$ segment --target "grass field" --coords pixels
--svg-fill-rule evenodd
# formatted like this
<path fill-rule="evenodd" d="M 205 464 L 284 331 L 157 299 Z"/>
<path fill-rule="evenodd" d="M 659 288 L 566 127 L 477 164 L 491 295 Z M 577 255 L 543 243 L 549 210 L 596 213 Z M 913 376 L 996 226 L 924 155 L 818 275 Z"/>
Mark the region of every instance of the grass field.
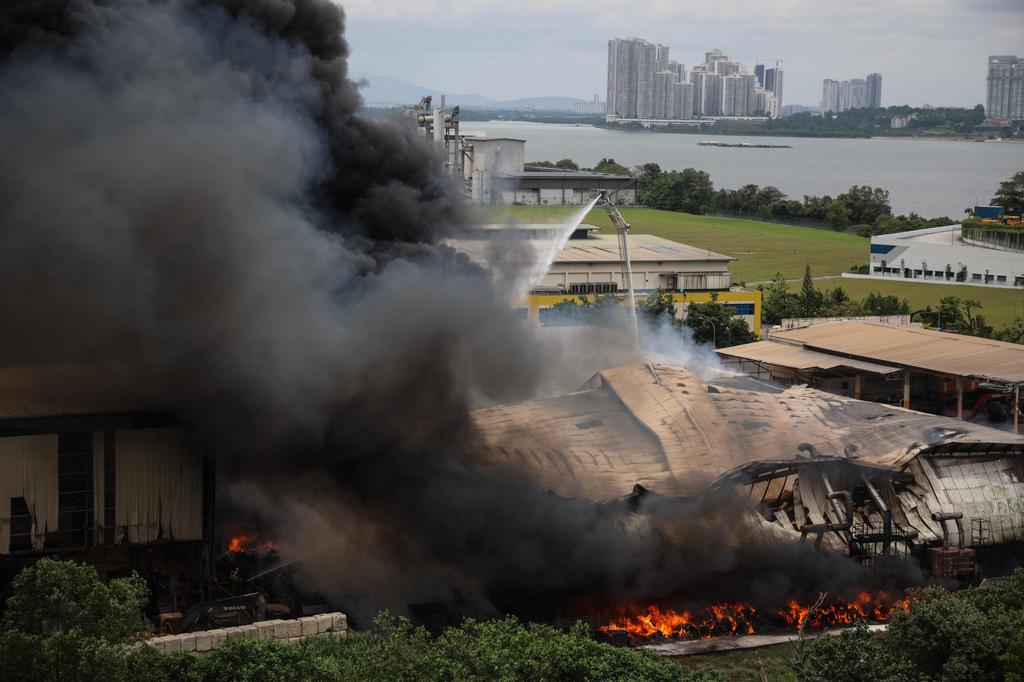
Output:
<path fill-rule="evenodd" d="M 853 265 L 867 263 L 869 242 L 867 238 L 824 230 L 772 223 L 695 215 L 640 208 L 626 208 L 621 211 L 636 233 L 649 233 L 732 256 L 738 259 L 730 266 L 735 283 L 769 280 L 778 272 L 787 280 L 802 277 L 805 265 L 809 264 L 815 277 L 838 276 Z M 931 304 L 933 309 L 942 297 L 953 296 L 978 300 L 983 306 L 982 315 L 997 328 L 1005 326 L 1024 313 L 1024 291 L 982 287 L 835 278 L 817 281 L 818 288 L 825 289 L 841 286 L 852 298 L 862 298 L 872 292 L 891 294 L 907 299 L 913 311 Z M 484 221 L 493 222 L 505 219 L 526 223 L 568 221 L 578 211 L 570 207 L 538 206 L 510 206 L 485 210 Z M 584 221 L 605 228 L 612 227 L 604 209 L 593 209 Z M 799 287 L 799 282 L 793 282 L 793 290 Z"/>
<path fill-rule="evenodd" d="M 1016 318 L 1024 314 L 1024 290 L 1019 289 L 916 283 L 901 281 L 883 281 L 856 279 L 827 279 L 816 281 L 819 289 L 827 289 L 841 286 L 851 298 L 860 299 L 872 292 L 891 294 L 907 299 L 912 311 L 919 310 L 930 304 L 934 310 L 940 298 L 951 296 L 979 301 L 983 307 L 981 311 L 987 322 L 998 329 L 1008 325 Z"/>

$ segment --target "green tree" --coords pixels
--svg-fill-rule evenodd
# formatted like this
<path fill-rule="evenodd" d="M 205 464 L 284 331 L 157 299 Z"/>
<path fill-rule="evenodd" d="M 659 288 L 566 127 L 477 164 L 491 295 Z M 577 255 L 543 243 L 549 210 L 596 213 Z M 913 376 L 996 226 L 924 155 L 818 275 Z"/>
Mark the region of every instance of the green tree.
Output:
<path fill-rule="evenodd" d="M 766 285 L 762 285 L 758 288 L 762 293 L 762 323 L 768 325 L 779 325 L 783 319 L 801 317 L 801 302 L 799 297 L 788 290 L 788 285 L 782 277 L 780 273 L 776 273 L 775 277 L 772 282 Z"/>
<path fill-rule="evenodd" d="M 91 566 L 70 561 L 59 561 L 43 558 L 17 575 L 12 584 L 12 596 L 8 599 L 3 619 L 0 625 L 5 630 L 16 629 L 27 634 L 46 636 L 75 629 L 81 635 L 111 642 L 125 642 L 137 633 L 148 630 L 148 625 L 140 613 L 148 600 L 148 589 L 142 579 L 137 576 L 114 579 L 105 585 Z"/>
<path fill-rule="evenodd" d="M 123 645 L 149 627 L 141 614 L 149 596 L 145 583 L 137 576 L 115 579 L 106 584 L 101 581 L 93 568 L 84 564 L 43 558 L 17 575 L 12 583 L 12 593 L 6 604 L 6 611 L 0 623 L 0 679 L 67 680 L 124 679 L 130 666 L 129 656 Z"/>
<path fill-rule="evenodd" d="M 907 612 L 899 609 L 893 612 L 885 644 L 892 655 L 903 659 L 913 666 L 919 678 L 946 680 L 1002 680 L 1006 672 L 1002 657 L 1010 648 L 1024 621 L 1024 611 L 1009 606 L 999 593 L 984 595 L 985 589 L 972 590 L 963 594 L 949 594 L 937 588 L 929 588 L 916 593 Z"/>
<path fill-rule="evenodd" d="M 630 169 L 618 163 L 614 159 L 608 158 L 602 158 L 594 167 L 592 170 L 596 172 L 613 174 L 626 175 L 630 175 Z"/>
<path fill-rule="evenodd" d="M 937 313 L 937 320 L 943 329 L 974 336 L 988 337 L 992 336 L 992 326 L 987 324 L 983 315 L 977 313 L 982 307 L 979 301 L 968 299 L 963 299 L 953 296 L 949 296 L 940 300 Z"/>
<path fill-rule="evenodd" d="M 900 299 L 894 295 L 886 295 L 876 292 L 870 292 L 863 302 L 864 314 L 876 316 L 901 315 L 907 315 L 911 313 L 909 305 L 906 299 Z"/>
<path fill-rule="evenodd" d="M 663 320 L 667 320 L 671 323 L 678 323 L 676 316 L 676 306 L 673 299 L 673 292 L 665 289 L 658 289 L 647 296 L 645 300 L 641 301 L 637 304 L 638 311 L 644 318 L 653 323 Z"/>
<path fill-rule="evenodd" d="M 566 158 L 555 162 L 555 167 L 560 169 L 567 170 L 579 170 L 579 166 L 573 160 Z"/>
<path fill-rule="evenodd" d="M 1007 212 L 1015 214 L 1020 214 L 1024 213 L 1024 170 L 1016 173 L 1006 181 L 1000 183 L 996 193 L 992 200 L 992 205 L 1002 206 L 1006 208 Z"/>
<path fill-rule="evenodd" d="M 714 343 L 715 347 L 721 348 L 753 342 L 757 339 L 745 321 L 735 316 L 732 308 L 714 301 L 704 303 L 690 303 L 687 308 L 687 312 L 684 324 L 693 330 L 693 339 L 699 343 Z"/>
<path fill-rule="evenodd" d="M 884 221 L 892 215 L 888 191 L 880 188 L 873 188 L 869 186 L 854 186 L 845 192 L 839 195 L 830 204 L 827 210 L 825 218 L 830 225 L 836 228 L 844 228 L 850 225 L 874 225 L 880 221 Z"/>
<path fill-rule="evenodd" d="M 1017 317 L 1012 324 L 993 334 L 993 338 L 1000 340 L 1019 344 L 1024 342 L 1024 319 Z"/>
<path fill-rule="evenodd" d="M 801 287 L 800 300 L 801 309 L 803 316 L 809 318 L 817 316 L 820 311 L 822 303 L 822 296 L 815 288 L 809 264 L 806 265 Z"/>
<path fill-rule="evenodd" d="M 912 667 L 906 662 L 892 655 L 877 643 L 863 623 L 854 628 L 846 631 L 837 637 L 822 637 L 813 642 L 807 650 L 802 669 L 796 671 L 801 682 L 863 682 L 868 680 L 882 682 L 910 681 L 915 679 Z"/>
<path fill-rule="evenodd" d="M 864 314 L 864 309 L 862 303 L 851 299 L 842 287 L 837 287 L 834 289 L 829 289 L 823 294 L 821 306 L 820 315 L 827 317 L 842 317 L 859 316 Z"/>
<path fill-rule="evenodd" d="M 704 213 L 714 202 L 714 189 L 709 175 L 705 172 L 690 168 L 680 171 L 672 171 L 664 173 L 642 190 L 642 203 L 652 208 L 698 214 Z"/>

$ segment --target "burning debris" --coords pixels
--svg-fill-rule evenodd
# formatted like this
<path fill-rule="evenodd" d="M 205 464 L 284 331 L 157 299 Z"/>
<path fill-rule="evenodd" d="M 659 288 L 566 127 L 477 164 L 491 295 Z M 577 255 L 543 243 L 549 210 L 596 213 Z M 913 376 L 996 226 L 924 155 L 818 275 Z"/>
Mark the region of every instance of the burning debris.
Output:
<path fill-rule="evenodd" d="M 866 622 L 885 623 L 894 609 L 909 608 L 909 599 L 894 598 L 884 592 L 862 592 L 848 601 L 831 594 L 817 607 L 790 600 L 784 609 L 760 610 L 747 603 L 730 603 L 712 604 L 699 611 L 678 611 L 653 604 L 643 607 L 619 607 L 617 615 L 601 615 L 605 622 L 597 627 L 598 632 L 610 635 L 622 632 L 632 640 L 669 639 L 708 639 L 724 636 L 751 635 L 785 628 L 796 630 L 801 624 L 812 629 L 821 629 Z"/>
<path fill-rule="evenodd" d="M 242 534 L 231 537 L 229 541 L 227 551 L 233 553 L 266 553 L 278 550 L 278 545 L 274 541 L 262 539 L 258 534 L 253 533 L 249 534 Z"/>

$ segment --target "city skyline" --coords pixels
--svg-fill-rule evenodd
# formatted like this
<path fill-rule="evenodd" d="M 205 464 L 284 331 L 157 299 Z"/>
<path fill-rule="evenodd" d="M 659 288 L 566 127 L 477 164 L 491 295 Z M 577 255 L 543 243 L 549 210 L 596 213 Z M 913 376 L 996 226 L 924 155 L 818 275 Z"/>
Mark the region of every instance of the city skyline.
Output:
<path fill-rule="evenodd" d="M 688 75 L 685 64 L 670 59 L 670 47 L 635 37 L 609 39 L 608 44 L 607 77 L 607 115 L 610 119 L 685 120 L 701 117 L 719 117 L 779 116 L 782 97 L 783 72 L 778 61 L 771 65 L 757 64 L 752 72 L 717 47 L 705 53 L 703 62 L 692 65 Z"/>
<path fill-rule="evenodd" d="M 674 46 L 673 57 L 688 67 L 702 58 L 702 46 L 719 45 L 737 61 L 751 65 L 760 60 L 785 59 L 787 104 L 818 104 L 824 78 L 878 72 L 886 75 L 886 104 L 970 106 L 985 102 L 988 54 L 1020 54 L 1019 37 L 1024 29 L 1020 0 L 984 0 L 967 4 L 951 0 L 888 2 L 872 0 L 856 4 L 799 0 L 725 3 L 700 0 L 682 5 L 661 2 L 629 7 L 603 0 L 552 2 L 525 0 L 527 8 L 486 0 L 469 3 L 441 0 L 375 2 L 371 0 L 342 1 L 347 12 L 352 71 L 396 78 L 460 94 L 480 93 L 496 99 L 560 95 L 588 99 L 605 89 L 608 36 L 640 35 L 653 42 Z"/>
<path fill-rule="evenodd" d="M 864 78 L 851 78 L 847 80 L 839 81 L 827 78 L 823 82 L 820 109 L 821 113 L 832 112 L 836 113 L 859 108 L 878 108 L 882 106 L 882 73 L 870 73 Z"/>

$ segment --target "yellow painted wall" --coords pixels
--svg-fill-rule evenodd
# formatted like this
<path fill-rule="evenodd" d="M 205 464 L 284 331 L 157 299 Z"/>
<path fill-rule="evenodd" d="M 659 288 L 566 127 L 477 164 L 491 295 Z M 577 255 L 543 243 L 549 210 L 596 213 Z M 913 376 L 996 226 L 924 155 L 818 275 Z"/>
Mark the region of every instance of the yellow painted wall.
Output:
<path fill-rule="evenodd" d="M 673 294 L 673 299 L 679 312 L 690 303 L 704 303 L 715 301 L 722 303 L 754 303 L 754 316 L 740 316 L 747 321 L 755 335 L 760 339 L 761 323 L 761 292 L 757 291 L 742 290 L 738 291 L 703 292 L 678 292 Z M 579 299 L 581 295 L 558 294 L 556 295 L 530 295 L 527 301 L 528 318 L 533 325 L 539 325 L 539 309 L 548 308 L 562 301 Z M 591 302 L 600 295 L 596 294 L 582 295 Z M 636 298 L 639 301 L 645 298 L 646 294 L 637 294 Z M 626 297 L 623 295 L 620 300 L 620 305 L 624 305 Z"/>

